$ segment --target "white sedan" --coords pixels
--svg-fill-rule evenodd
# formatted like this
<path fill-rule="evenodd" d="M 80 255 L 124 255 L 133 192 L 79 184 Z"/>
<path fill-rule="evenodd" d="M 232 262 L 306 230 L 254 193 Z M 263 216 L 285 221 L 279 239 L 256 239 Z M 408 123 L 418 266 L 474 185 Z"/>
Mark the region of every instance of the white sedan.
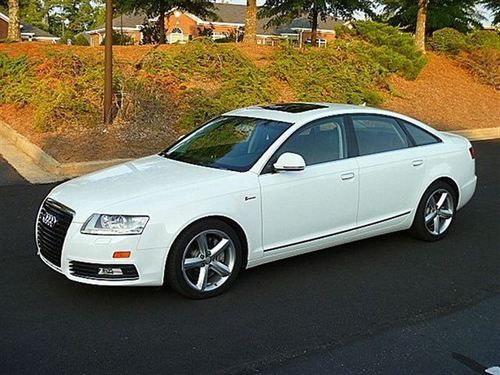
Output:
<path fill-rule="evenodd" d="M 439 240 L 447 234 L 457 211 L 471 199 L 476 187 L 474 151 L 469 141 L 459 136 L 437 131 L 422 123 L 403 115 L 367 107 L 317 103 L 290 103 L 235 110 L 212 120 L 186 136 L 162 153 L 122 164 L 69 181 L 56 187 L 43 202 L 37 219 L 36 238 L 39 256 L 50 267 L 72 280 L 95 285 L 160 285 L 167 283 L 175 290 L 191 298 L 211 297 L 228 289 L 242 269 L 297 255 L 395 231 L 408 230 L 416 237 L 429 241 Z"/>

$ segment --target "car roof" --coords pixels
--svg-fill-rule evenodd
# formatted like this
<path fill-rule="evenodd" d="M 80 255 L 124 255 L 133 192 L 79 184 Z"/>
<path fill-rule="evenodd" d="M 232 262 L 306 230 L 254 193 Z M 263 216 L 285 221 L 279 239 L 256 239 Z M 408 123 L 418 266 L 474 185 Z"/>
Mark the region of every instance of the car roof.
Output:
<path fill-rule="evenodd" d="M 272 105 L 258 106 L 253 106 L 235 110 L 224 114 L 227 116 L 233 116 L 252 117 L 292 123 L 300 123 L 318 118 L 334 115 L 353 113 L 374 113 L 390 115 L 398 115 L 395 113 L 375 108 L 359 105 L 354 105 L 316 102 L 312 103 L 306 102 L 296 102 L 294 103 L 284 103 Z"/>

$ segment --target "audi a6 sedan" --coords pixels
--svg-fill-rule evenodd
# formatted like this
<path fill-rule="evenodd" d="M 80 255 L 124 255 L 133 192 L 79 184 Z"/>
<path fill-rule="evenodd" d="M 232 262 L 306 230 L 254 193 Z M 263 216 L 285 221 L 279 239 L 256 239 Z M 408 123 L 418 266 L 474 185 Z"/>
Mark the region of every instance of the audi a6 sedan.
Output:
<path fill-rule="evenodd" d="M 474 151 L 469 141 L 459 136 L 437 131 L 418 121 L 402 115 L 369 107 L 316 103 L 291 103 L 240 109 L 227 113 L 208 122 L 159 154 L 132 161 L 68 181 L 52 190 L 41 206 L 36 225 L 36 241 L 40 258 L 50 267 L 72 280 L 90 284 L 112 286 L 157 286 L 166 283 L 187 297 L 202 298 L 214 296 L 228 289 L 242 269 L 297 255 L 395 231 L 406 230 L 422 240 L 433 241 L 443 238 L 448 232 L 458 210 L 472 198 L 476 185 Z"/>

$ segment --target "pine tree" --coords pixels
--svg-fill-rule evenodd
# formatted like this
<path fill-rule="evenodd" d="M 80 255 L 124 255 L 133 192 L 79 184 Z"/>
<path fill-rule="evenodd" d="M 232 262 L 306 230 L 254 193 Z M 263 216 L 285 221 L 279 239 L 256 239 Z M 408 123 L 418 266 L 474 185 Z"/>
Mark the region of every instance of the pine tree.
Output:
<path fill-rule="evenodd" d="M 7 39 L 12 42 L 17 42 L 21 41 L 21 34 L 20 15 L 20 11 L 19 0 L 8 0 L 8 14 L 9 18 L 8 33 Z"/>
<path fill-rule="evenodd" d="M 245 30 L 243 42 L 251 44 L 256 44 L 256 39 L 257 17 L 257 0 L 247 0 L 246 15 L 245 26 Z"/>
<path fill-rule="evenodd" d="M 375 1 L 366 0 L 267 0 L 261 10 L 261 14 L 271 18 L 269 25 L 280 25 L 291 21 L 296 18 L 307 16 L 311 23 L 311 29 L 312 33 L 311 40 L 313 46 L 316 46 L 318 24 L 319 19 L 326 20 L 329 16 L 338 17 L 346 19 L 352 18 L 353 13 L 357 11 L 361 11 L 370 15 L 374 14 L 372 8 Z"/>

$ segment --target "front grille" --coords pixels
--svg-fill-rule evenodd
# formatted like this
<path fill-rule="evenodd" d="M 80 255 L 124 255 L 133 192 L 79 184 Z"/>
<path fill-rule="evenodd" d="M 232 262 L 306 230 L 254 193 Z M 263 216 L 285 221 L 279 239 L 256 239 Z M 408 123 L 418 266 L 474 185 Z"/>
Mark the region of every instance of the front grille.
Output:
<path fill-rule="evenodd" d="M 138 279 L 139 277 L 136 267 L 134 265 L 120 264 L 102 264 L 88 263 L 77 261 L 70 261 L 70 273 L 76 276 L 92 279 L 110 280 L 108 279 L 131 280 Z M 116 274 L 108 273 L 107 271 L 111 270 L 116 272 L 119 268 L 122 274 Z"/>
<path fill-rule="evenodd" d="M 74 213 L 72 210 L 61 204 L 48 198 L 44 203 L 40 212 L 37 222 L 37 242 L 40 252 L 44 258 L 57 267 L 61 267 L 61 254 L 64 241 L 68 229 L 72 221 Z"/>

